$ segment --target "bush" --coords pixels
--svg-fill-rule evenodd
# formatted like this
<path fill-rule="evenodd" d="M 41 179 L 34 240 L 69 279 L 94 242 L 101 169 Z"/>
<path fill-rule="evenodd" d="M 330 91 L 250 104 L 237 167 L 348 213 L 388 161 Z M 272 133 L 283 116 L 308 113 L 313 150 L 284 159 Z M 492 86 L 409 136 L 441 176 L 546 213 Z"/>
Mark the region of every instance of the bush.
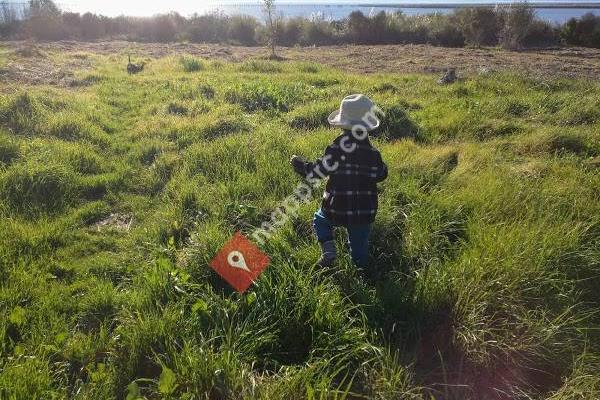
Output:
<path fill-rule="evenodd" d="M 558 30 L 552 27 L 548 22 L 540 20 L 534 20 L 532 23 L 522 42 L 523 46 L 528 47 L 541 47 L 558 45 L 560 41 Z"/>
<path fill-rule="evenodd" d="M 305 20 L 302 18 L 291 18 L 289 19 L 278 19 L 276 26 L 277 42 L 279 45 L 291 47 L 301 42 L 302 36 L 304 29 Z"/>
<path fill-rule="evenodd" d="M 560 34 L 561 38 L 568 44 L 599 48 L 600 48 L 600 17 L 590 13 L 584 15 L 581 19 L 571 18 L 562 28 Z"/>
<path fill-rule="evenodd" d="M 438 15 L 430 22 L 430 29 L 431 43 L 447 47 L 463 47 L 465 44 L 465 38 L 463 33 L 459 26 L 456 24 L 447 16 Z"/>
<path fill-rule="evenodd" d="M 234 43 L 248 46 L 256 45 L 256 39 L 255 39 L 258 22 L 255 18 L 248 16 L 241 16 L 233 16 L 229 21 L 228 38 Z"/>
<path fill-rule="evenodd" d="M 301 44 L 318 45 L 326 45 L 335 44 L 337 40 L 331 24 L 325 20 L 319 19 L 314 19 L 310 21 L 307 21 L 304 27 L 304 32 L 301 40 Z"/>
<path fill-rule="evenodd" d="M 475 7 L 473 8 L 467 8 L 456 10 L 454 14 L 457 23 L 461 30 L 466 42 L 472 45 L 478 46 L 487 45 L 496 45 L 498 38 L 498 17 L 494 9 L 486 7 Z"/>
<path fill-rule="evenodd" d="M 189 21 L 187 30 L 185 34 L 186 38 L 193 42 L 200 43 L 204 42 L 213 43 L 218 43 L 225 40 L 229 31 L 228 24 L 228 18 L 224 13 L 215 12 L 199 16 L 196 14 L 191 17 Z"/>

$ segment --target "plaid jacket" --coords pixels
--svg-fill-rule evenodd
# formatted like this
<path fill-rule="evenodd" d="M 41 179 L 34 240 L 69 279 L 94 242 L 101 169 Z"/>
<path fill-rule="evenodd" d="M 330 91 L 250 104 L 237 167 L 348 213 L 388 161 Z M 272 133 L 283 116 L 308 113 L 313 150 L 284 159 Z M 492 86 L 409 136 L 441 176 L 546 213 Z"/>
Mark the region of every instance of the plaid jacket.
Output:
<path fill-rule="evenodd" d="M 380 152 L 371 145 L 368 137 L 363 140 L 357 140 L 350 131 L 344 131 L 344 133 L 335 139 L 333 143 L 327 147 L 323 156 L 314 162 L 302 162 L 295 167 L 296 171 L 310 180 L 329 177 L 324 194 L 321 207 L 324 214 L 333 224 L 345 226 L 359 224 L 369 224 L 374 222 L 378 206 L 378 200 L 377 183 L 386 179 L 388 174 L 387 165 L 383 162 Z"/>

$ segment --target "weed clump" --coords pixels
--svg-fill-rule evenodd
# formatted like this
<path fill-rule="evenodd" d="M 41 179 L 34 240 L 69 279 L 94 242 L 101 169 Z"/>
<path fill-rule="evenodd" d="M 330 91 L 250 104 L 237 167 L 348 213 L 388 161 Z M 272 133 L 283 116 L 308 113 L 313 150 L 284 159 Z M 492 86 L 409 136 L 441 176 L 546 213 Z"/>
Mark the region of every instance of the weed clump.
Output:
<path fill-rule="evenodd" d="M 108 145 L 110 139 L 106 133 L 100 128 L 85 118 L 73 113 L 65 113 L 61 112 L 50 116 L 46 124 L 45 131 L 47 135 L 53 136 L 63 140 L 73 142 L 81 140 L 90 142 L 99 145 L 104 146 Z"/>
<path fill-rule="evenodd" d="M 46 214 L 52 215 L 62 211 L 67 206 L 72 204 L 77 194 L 76 178 L 72 172 L 60 165 L 42 165 L 35 163 L 14 164 L 0 176 L 0 197 L 13 210 L 27 217 Z"/>
<path fill-rule="evenodd" d="M 303 73 L 317 74 L 317 73 L 321 72 L 323 68 L 320 64 L 314 63 L 302 63 L 298 66 L 298 70 Z"/>
<path fill-rule="evenodd" d="M 104 76 L 95 74 L 90 74 L 80 79 L 74 79 L 68 82 L 69 86 L 74 88 L 79 87 L 88 87 L 103 81 L 106 79 Z"/>
<path fill-rule="evenodd" d="M 297 129 L 310 130 L 319 128 L 329 126 L 327 118 L 336 107 L 334 104 L 322 103 L 312 103 L 305 106 L 298 107 L 289 114 L 288 123 L 291 127 Z"/>
<path fill-rule="evenodd" d="M 176 102 L 172 102 L 168 104 L 167 108 L 167 112 L 168 114 L 179 115 L 187 115 L 188 113 L 188 108 L 182 104 Z"/>
<path fill-rule="evenodd" d="M 278 111 L 287 112 L 295 105 L 312 97 L 314 95 L 312 89 L 303 83 L 285 84 L 279 84 L 263 82 L 255 82 L 242 84 L 226 92 L 225 97 L 226 101 L 233 104 L 239 104 L 246 112 L 263 111 Z"/>
<path fill-rule="evenodd" d="M 103 170 L 103 163 L 101 157 L 94 151 L 86 147 L 78 146 L 77 148 L 68 150 L 67 153 L 67 159 L 70 166 L 77 172 L 85 175 L 100 174 Z"/>
<path fill-rule="evenodd" d="M 529 111 L 531 107 L 523 103 L 516 100 L 508 100 L 503 106 L 503 110 L 505 114 L 516 117 L 524 117 Z"/>
<path fill-rule="evenodd" d="M 593 157 L 600 154 L 600 147 L 591 143 L 581 134 L 564 132 L 558 133 L 551 132 L 539 135 L 535 135 L 519 140 L 516 144 L 517 151 L 522 154 L 531 154 L 535 155 L 548 154 L 556 154 L 561 155 L 572 154 L 584 157 Z"/>
<path fill-rule="evenodd" d="M 416 140 L 421 140 L 419 132 L 419 127 L 412 121 L 405 108 L 400 105 L 395 105 L 388 107 L 383 107 L 383 114 L 381 126 L 374 134 L 375 137 L 379 136 L 387 140 L 395 140 L 403 138 L 410 138 Z"/>
<path fill-rule="evenodd" d="M 204 98 L 209 100 L 214 98 L 215 96 L 215 92 L 214 88 L 210 85 L 206 84 L 200 84 L 197 89 L 198 91 Z"/>
<path fill-rule="evenodd" d="M 249 127 L 248 123 L 244 120 L 239 118 L 233 117 L 226 117 L 221 119 L 220 119 L 209 125 L 202 130 L 203 135 L 205 138 L 210 140 L 235 133 L 244 132 L 248 131 Z"/>
<path fill-rule="evenodd" d="M 206 66 L 203 60 L 202 60 L 192 57 L 185 56 L 180 59 L 180 63 L 184 71 L 189 73 L 201 71 L 206 69 Z"/>
<path fill-rule="evenodd" d="M 14 160 L 18 158 L 19 154 L 19 148 L 18 144 L 13 141 L 8 135 L 2 134 L 0 132 L 0 167 L 10 165 Z"/>
<path fill-rule="evenodd" d="M 38 100 L 27 93 L 22 93 L 14 97 L 6 99 L 0 103 L 0 123 L 10 131 L 16 134 L 32 134 L 36 124 L 44 114 L 43 107 Z"/>
<path fill-rule="evenodd" d="M 18 48 L 13 52 L 14 55 L 26 58 L 45 58 L 46 54 L 35 46 L 22 46 Z"/>
<path fill-rule="evenodd" d="M 472 134 L 475 139 L 481 140 L 485 140 L 497 137 L 509 136 L 518 133 L 523 129 L 520 126 L 510 122 L 490 120 L 475 126 L 472 131 Z"/>
<path fill-rule="evenodd" d="M 203 83 L 204 84 L 192 85 L 186 85 L 180 89 L 180 98 L 184 100 L 195 100 L 200 97 L 208 100 L 212 100 L 215 96 L 215 90 L 212 85 Z"/>
<path fill-rule="evenodd" d="M 283 72 L 283 68 L 279 65 L 273 62 L 266 61 L 262 60 L 252 60 L 242 63 L 239 69 L 243 72 L 249 72 L 269 74 L 270 73 L 279 73 Z"/>

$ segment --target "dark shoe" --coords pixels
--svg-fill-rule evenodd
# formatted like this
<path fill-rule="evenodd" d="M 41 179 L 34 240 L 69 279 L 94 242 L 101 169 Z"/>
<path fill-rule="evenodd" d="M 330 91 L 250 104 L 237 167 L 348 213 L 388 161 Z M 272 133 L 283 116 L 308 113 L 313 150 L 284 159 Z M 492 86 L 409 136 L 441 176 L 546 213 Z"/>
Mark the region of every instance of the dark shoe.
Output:
<path fill-rule="evenodd" d="M 337 257 L 337 253 L 335 245 L 335 241 L 331 240 L 326 242 L 320 243 L 321 248 L 322 252 L 322 255 L 317 264 L 318 265 L 325 268 L 331 267 L 334 263 Z"/>
<path fill-rule="evenodd" d="M 328 268 L 332 267 L 335 262 L 336 258 L 334 256 L 334 258 L 322 256 L 321 257 L 317 262 L 317 265 L 323 268 Z"/>

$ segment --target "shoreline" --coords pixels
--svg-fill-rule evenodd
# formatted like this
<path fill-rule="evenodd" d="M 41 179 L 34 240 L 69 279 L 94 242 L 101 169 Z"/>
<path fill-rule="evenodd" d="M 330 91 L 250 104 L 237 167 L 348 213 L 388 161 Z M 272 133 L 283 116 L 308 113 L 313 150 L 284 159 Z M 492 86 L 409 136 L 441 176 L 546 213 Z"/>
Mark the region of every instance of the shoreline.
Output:
<path fill-rule="evenodd" d="M 362 3 L 354 4 L 350 4 L 348 6 L 381 8 L 422 8 L 426 9 L 431 8 L 444 8 L 448 9 L 491 7 L 500 7 L 512 5 L 514 3 L 494 3 L 490 2 L 486 3 L 480 3 L 394 3 L 386 4 L 382 3 L 376 4 L 366 4 Z M 588 3 L 557 3 L 543 2 L 537 3 L 531 2 L 526 4 L 535 9 L 600 9 L 600 2 Z"/>

